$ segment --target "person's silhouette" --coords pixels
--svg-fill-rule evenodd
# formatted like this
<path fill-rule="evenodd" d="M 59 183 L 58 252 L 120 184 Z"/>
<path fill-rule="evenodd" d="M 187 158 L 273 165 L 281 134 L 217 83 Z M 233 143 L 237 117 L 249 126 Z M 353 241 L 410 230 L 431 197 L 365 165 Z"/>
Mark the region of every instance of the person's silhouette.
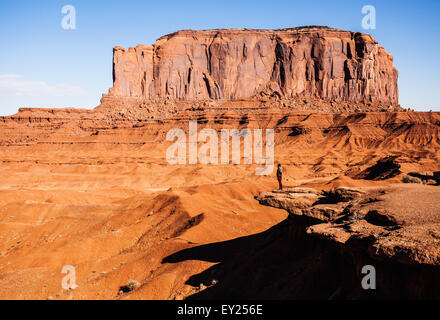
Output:
<path fill-rule="evenodd" d="M 283 189 L 282 184 L 282 169 L 281 164 L 278 164 L 277 175 L 277 177 L 279 185 L 279 190 L 282 190 Z"/>

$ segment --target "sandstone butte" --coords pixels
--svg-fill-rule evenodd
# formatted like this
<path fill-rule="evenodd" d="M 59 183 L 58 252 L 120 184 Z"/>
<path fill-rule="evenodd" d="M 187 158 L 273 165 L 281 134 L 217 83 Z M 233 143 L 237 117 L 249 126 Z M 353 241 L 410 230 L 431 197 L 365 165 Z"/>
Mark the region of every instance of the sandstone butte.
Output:
<path fill-rule="evenodd" d="M 316 97 L 325 100 L 337 100 L 355 102 L 379 102 L 391 105 L 398 105 L 397 71 L 393 66 L 393 57 L 369 35 L 322 27 L 305 27 L 301 28 L 274 30 L 249 30 L 245 29 L 229 30 L 181 31 L 162 37 L 152 46 L 141 45 L 127 50 L 118 46 L 114 50 L 114 87 L 110 89 L 109 96 L 151 99 L 168 98 L 183 100 L 199 100 L 204 99 L 227 100 L 247 99 L 266 93 L 287 99 L 302 96 Z"/>
<path fill-rule="evenodd" d="M 21 108 L 17 114 L 0 119 L 0 299 L 179 299 L 230 298 L 283 299 L 306 298 L 332 299 L 439 298 L 440 274 L 440 211 L 439 200 L 440 114 L 436 112 L 413 112 L 398 105 L 397 71 L 393 66 L 393 58 L 371 36 L 323 27 L 304 27 L 280 30 L 227 30 L 181 31 L 162 37 L 152 46 L 114 49 L 114 85 L 94 110 Z M 199 128 L 275 129 L 275 161 L 283 164 L 285 190 L 277 191 L 275 176 L 255 176 L 255 165 L 171 165 L 166 162 L 167 132 L 174 127 L 187 131 L 189 119 L 198 120 Z M 377 290 L 363 290 L 361 270 L 364 265 L 376 266 Z M 69 290 L 62 287 L 64 265 L 76 267 L 76 288 Z M 425 183 L 403 184 L 401 180 Z"/>

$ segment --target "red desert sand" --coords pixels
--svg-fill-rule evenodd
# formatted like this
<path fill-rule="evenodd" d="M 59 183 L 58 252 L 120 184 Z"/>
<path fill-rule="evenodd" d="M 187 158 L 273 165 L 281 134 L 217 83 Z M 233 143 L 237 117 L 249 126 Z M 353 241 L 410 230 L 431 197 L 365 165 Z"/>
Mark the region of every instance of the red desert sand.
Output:
<path fill-rule="evenodd" d="M 440 155 L 440 113 L 406 111 L 398 105 L 397 71 L 393 66 L 393 58 L 369 35 L 321 27 L 305 27 L 281 30 L 228 30 L 182 31 L 160 38 L 154 45 L 114 50 L 114 86 L 96 109 L 20 109 L 17 114 L 0 119 L 0 299 L 124 299 L 247 298 L 280 299 L 305 298 L 341 299 L 405 297 L 438 298 L 440 251 L 439 159 Z M 177 127 L 187 132 L 189 120 L 198 120 L 198 129 L 275 129 L 275 164 L 282 163 L 284 190 L 279 191 L 275 170 L 268 176 L 255 175 L 256 164 L 170 165 L 166 158 L 168 131 Z M 363 265 L 374 265 L 377 272 L 377 290 L 364 291 L 361 285 Z M 63 266 L 75 267 L 75 288 L 63 288 Z"/>

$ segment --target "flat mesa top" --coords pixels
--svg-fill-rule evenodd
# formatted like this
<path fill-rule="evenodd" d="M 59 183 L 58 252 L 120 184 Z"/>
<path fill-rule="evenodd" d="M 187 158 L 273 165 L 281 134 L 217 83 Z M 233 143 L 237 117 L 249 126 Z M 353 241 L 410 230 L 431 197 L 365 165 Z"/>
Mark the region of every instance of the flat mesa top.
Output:
<path fill-rule="evenodd" d="M 237 33 L 235 32 L 244 33 L 286 33 L 295 34 L 304 33 L 323 32 L 321 31 L 330 32 L 344 32 L 351 33 L 353 32 L 340 29 L 323 26 L 303 26 L 299 27 L 278 29 L 256 29 L 240 28 L 218 29 L 194 30 L 189 29 L 177 31 L 163 36 L 158 39 L 169 38 L 181 34 L 186 34 L 197 33 L 208 34 L 221 32 L 224 33 Z"/>
<path fill-rule="evenodd" d="M 349 31 L 325 26 L 302 26 L 300 27 L 278 29 L 256 29 L 240 28 L 218 29 L 195 30 L 189 29 L 181 30 L 168 34 L 164 35 L 157 39 L 155 44 L 149 45 L 139 44 L 136 48 L 141 48 L 144 50 L 152 50 L 155 45 L 160 44 L 175 37 L 184 37 L 197 39 L 198 36 L 212 38 L 216 38 L 219 34 L 224 35 L 229 35 L 233 36 L 238 35 L 266 35 L 269 37 L 273 37 L 279 35 L 283 35 L 287 36 L 291 35 L 312 34 L 317 34 L 321 33 L 321 35 L 330 34 L 336 36 L 351 37 L 354 35 L 360 35 L 368 38 L 373 42 L 377 43 L 371 35 L 358 32 Z M 120 46 L 115 46 L 114 51 L 126 51 L 126 49 Z M 131 47 L 127 50 L 134 50 L 135 47 Z"/>

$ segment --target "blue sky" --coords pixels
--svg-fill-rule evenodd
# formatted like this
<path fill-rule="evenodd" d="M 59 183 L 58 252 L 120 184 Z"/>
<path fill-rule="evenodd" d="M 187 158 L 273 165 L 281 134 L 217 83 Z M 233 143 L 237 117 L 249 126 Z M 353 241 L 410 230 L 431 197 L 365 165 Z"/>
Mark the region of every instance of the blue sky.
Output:
<path fill-rule="evenodd" d="M 92 108 L 98 105 L 102 94 L 107 92 L 112 85 L 112 47 L 119 45 L 125 47 L 154 43 L 160 36 L 182 29 L 241 28 L 281 28 L 308 25 L 324 25 L 354 31 L 370 33 L 394 56 L 394 64 L 399 70 L 400 105 L 418 110 L 431 110 L 440 111 L 439 84 L 440 69 L 438 61 L 440 50 L 440 0 L 415 1 L 329 0 L 300 1 L 292 0 L 228 0 L 216 1 L 186 0 L 150 1 L 128 0 L 123 1 L 77 0 L 44 0 L 38 1 L 0 0 L 0 115 L 15 114 L 19 107 L 75 107 Z M 376 9 L 376 30 L 362 30 L 361 22 L 363 17 L 361 10 L 364 5 L 373 5 Z M 61 10 L 64 5 L 73 5 L 76 9 L 76 30 L 65 30 L 60 26 L 63 15 Z"/>

